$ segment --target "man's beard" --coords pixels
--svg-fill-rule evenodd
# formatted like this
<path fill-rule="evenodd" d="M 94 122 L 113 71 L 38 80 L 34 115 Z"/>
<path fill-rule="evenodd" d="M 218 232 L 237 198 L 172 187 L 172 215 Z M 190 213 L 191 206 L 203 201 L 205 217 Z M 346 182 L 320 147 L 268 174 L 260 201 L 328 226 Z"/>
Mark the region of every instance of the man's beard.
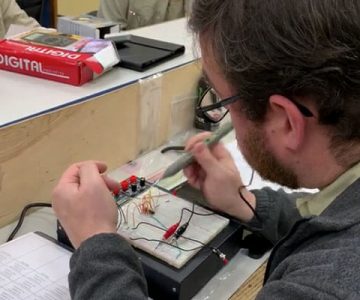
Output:
<path fill-rule="evenodd" d="M 243 154 L 248 163 L 254 170 L 258 172 L 261 177 L 266 180 L 277 183 L 280 185 L 295 189 L 299 188 L 297 177 L 292 171 L 282 165 L 274 155 L 267 149 L 265 141 L 261 131 L 257 126 L 253 129 L 249 130 L 243 142 L 244 147 Z"/>

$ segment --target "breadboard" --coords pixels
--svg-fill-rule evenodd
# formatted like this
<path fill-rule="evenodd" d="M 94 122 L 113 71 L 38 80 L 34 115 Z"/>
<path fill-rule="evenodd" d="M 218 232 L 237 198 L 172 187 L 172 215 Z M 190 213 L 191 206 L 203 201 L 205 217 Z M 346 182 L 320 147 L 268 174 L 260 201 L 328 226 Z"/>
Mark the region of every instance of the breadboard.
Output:
<path fill-rule="evenodd" d="M 142 250 L 154 256 L 172 266 L 179 269 L 187 263 L 197 252 L 201 250 L 202 246 L 198 241 L 207 244 L 220 232 L 228 225 L 229 219 L 225 218 L 195 204 L 195 212 L 202 214 L 211 214 L 207 216 L 202 216 L 194 214 L 184 235 L 178 239 L 177 243 L 173 243 L 174 245 L 192 251 L 185 251 L 157 241 L 148 241 L 140 238 L 155 240 L 161 240 L 166 229 L 179 221 L 182 209 L 185 208 L 192 210 L 192 203 L 168 193 L 155 187 L 151 187 L 150 189 L 138 195 L 134 198 L 122 199 L 123 204 L 120 204 L 123 214 L 123 220 L 117 232 L 129 241 L 133 246 Z M 145 196 L 151 195 L 154 202 L 154 214 L 143 214 L 139 212 L 138 208 L 141 204 Z M 184 210 L 181 225 L 187 222 L 192 212 Z M 145 222 L 161 228 L 156 228 L 150 225 L 139 222 Z M 187 240 L 186 237 L 190 238 L 196 241 Z"/>

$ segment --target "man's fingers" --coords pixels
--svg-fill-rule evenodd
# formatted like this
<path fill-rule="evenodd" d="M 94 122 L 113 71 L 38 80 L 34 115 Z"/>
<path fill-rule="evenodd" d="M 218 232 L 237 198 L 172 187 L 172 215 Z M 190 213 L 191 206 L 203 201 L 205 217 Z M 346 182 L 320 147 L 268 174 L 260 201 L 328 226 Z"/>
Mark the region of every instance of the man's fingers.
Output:
<path fill-rule="evenodd" d="M 97 183 L 100 181 L 104 183 L 104 181 L 101 176 L 101 174 L 105 169 L 106 171 L 106 165 L 101 163 L 95 162 L 85 162 L 81 164 L 80 164 L 79 168 L 80 186 L 83 183 L 87 185 L 93 183 Z"/>
<path fill-rule="evenodd" d="M 218 159 L 230 159 L 232 158 L 229 152 L 224 146 L 221 142 L 208 146 L 209 147 L 210 147 L 212 151 L 214 156 Z M 185 151 L 190 151 L 194 148 L 196 144 L 201 143 L 212 134 L 209 132 L 203 132 L 189 139 L 187 143 L 186 144 Z"/>
<path fill-rule="evenodd" d="M 84 164 L 86 164 L 90 163 L 95 164 L 97 168 L 99 173 L 103 173 L 106 171 L 107 167 L 105 163 L 98 161 L 86 161 L 82 162 L 76 163 L 67 168 L 61 177 L 58 184 L 60 185 L 67 184 L 75 184 L 79 185 L 80 183 L 80 179 L 79 175 L 80 171 L 80 167 Z"/>
<path fill-rule="evenodd" d="M 102 175 L 104 181 L 106 185 L 110 191 L 115 191 L 115 190 L 120 188 L 120 184 L 116 181 L 110 178 L 106 175 Z"/>
<path fill-rule="evenodd" d="M 216 172 L 216 168 L 218 167 L 219 163 L 217 160 L 210 151 L 210 149 L 203 143 L 197 143 L 191 151 L 195 158 L 197 162 L 202 168 L 206 173 L 215 172 Z"/>
<path fill-rule="evenodd" d="M 80 181 L 79 173 L 80 169 L 79 168 L 79 164 L 73 164 L 65 170 L 58 183 L 58 185 L 71 184 L 75 184 L 79 185 Z"/>
<path fill-rule="evenodd" d="M 217 143 L 211 146 L 210 147 L 213 154 L 218 160 L 224 160 L 233 159 L 230 153 L 224 145 L 220 142 L 221 143 Z"/>
<path fill-rule="evenodd" d="M 198 134 L 190 138 L 187 142 L 185 147 L 185 151 L 190 151 L 194 146 L 196 144 L 203 141 L 211 135 L 211 133 L 209 132 L 204 132 L 199 134 Z"/>

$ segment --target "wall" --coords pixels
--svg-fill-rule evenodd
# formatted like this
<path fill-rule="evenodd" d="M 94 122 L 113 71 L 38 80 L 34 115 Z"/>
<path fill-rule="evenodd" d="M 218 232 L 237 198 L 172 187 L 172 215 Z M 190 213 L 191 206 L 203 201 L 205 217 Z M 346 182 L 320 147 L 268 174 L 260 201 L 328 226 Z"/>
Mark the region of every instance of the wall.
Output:
<path fill-rule="evenodd" d="M 58 14 L 63 15 L 71 15 L 75 16 L 80 14 L 98 9 L 99 0 L 85 0 L 87 1 L 82 0 L 78 1 L 70 0 L 58 0 Z"/>

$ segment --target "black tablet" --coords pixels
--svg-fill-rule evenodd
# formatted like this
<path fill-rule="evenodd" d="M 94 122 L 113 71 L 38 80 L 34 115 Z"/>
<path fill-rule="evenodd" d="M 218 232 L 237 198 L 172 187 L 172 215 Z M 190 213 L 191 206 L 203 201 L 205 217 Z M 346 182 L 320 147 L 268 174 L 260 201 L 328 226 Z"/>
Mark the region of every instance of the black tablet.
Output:
<path fill-rule="evenodd" d="M 124 35 L 126 36 L 111 37 L 107 39 L 114 41 L 120 57 L 119 66 L 142 72 L 163 62 L 183 54 L 185 51 L 185 46 L 166 42 L 132 35 Z"/>

